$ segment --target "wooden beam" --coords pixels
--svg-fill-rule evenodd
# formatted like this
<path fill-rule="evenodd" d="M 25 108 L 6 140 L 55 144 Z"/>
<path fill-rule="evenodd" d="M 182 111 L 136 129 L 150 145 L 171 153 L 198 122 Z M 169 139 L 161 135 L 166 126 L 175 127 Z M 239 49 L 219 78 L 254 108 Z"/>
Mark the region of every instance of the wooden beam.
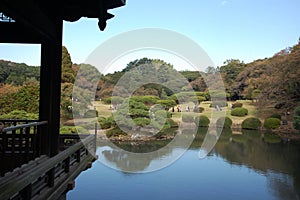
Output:
<path fill-rule="evenodd" d="M 40 44 L 42 41 L 42 36 L 36 32 L 35 32 L 30 28 L 25 27 L 24 25 L 16 22 L 0 22 L 0 43 L 21 43 L 36 44 Z"/>
<path fill-rule="evenodd" d="M 43 130 L 42 139 L 42 152 L 50 156 L 54 156 L 58 153 L 59 143 L 60 114 L 61 83 L 61 72 L 62 50 L 62 27 L 63 25 L 61 20 L 58 20 L 55 25 L 57 34 L 61 37 L 56 37 L 56 39 L 51 40 L 43 41 L 41 47 L 41 57 L 40 90 L 39 118 L 43 121 L 48 121 L 48 126 L 47 130 Z"/>
<path fill-rule="evenodd" d="M 43 11 L 31 0 L 1 0 L 0 2 L 1 12 L 5 13 L 7 15 L 12 18 L 17 22 L 21 23 L 27 26 L 42 35 L 46 38 L 48 39 L 52 39 L 56 37 L 57 36 L 55 26 L 53 22 L 48 16 L 47 17 Z"/>

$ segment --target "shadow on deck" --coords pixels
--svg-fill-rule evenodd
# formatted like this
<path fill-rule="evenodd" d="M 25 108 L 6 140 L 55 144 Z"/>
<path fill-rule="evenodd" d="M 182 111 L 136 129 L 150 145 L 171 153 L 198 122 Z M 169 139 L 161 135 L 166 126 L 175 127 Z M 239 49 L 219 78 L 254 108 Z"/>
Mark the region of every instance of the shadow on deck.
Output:
<path fill-rule="evenodd" d="M 47 125 L 47 122 L 21 121 L 6 120 L 1 122 L 13 125 L 3 129 L 0 133 L 0 168 L 1 172 L 0 181 L 0 199 L 64 199 L 66 192 L 74 188 L 74 180 L 81 172 L 90 167 L 95 159 L 96 141 L 95 135 L 60 135 L 60 150 L 57 155 L 50 157 L 41 153 L 42 145 L 40 141 L 42 127 Z"/>

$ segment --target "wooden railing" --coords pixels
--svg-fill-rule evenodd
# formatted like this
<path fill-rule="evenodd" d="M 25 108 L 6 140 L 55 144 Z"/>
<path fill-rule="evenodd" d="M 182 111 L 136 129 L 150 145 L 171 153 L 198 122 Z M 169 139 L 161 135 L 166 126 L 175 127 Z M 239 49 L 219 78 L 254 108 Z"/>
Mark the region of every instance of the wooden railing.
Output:
<path fill-rule="evenodd" d="M 39 122 L 31 120 L 1 120 L 1 122 L 5 124 L 5 128 L 1 130 L 0 135 L 0 159 L 1 161 L 0 176 L 3 176 L 3 174 L 23 164 L 28 162 L 33 159 L 40 156 L 42 154 L 41 149 L 41 129 L 46 126 L 47 122 L 43 121 Z"/>
<path fill-rule="evenodd" d="M 27 124 L 23 124 L 19 125 L 11 126 L 3 129 L 0 136 L 1 152 L 6 154 L 10 153 L 12 154 L 19 153 L 23 153 L 27 154 L 31 153 L 36 155 L 37 156 L 41 155 L 40 154 L 40 143 L 39 138 L 40 140 L 40 135 L 38 129 L 39 128 L 43 125 L 47 124 L 46 120 L 41 122 L 31 122 Z"/>
<path fill-rule="evenodd" d="M 70 138 L 65 134 L 64 139 L 76 139 L 78 142 L 53 157 L 41 156 L 17 169 L 11 172 L 7 173 L 4 177 L 0 178 L 0 199 L 58 199 L 70 189 L 72 189 L 73 182 L 80 172 L 89 167 L 95 158 L 95 135 L 88 135 L 83 139 L 79 140 L 81 136 L 69 135 Z"/>

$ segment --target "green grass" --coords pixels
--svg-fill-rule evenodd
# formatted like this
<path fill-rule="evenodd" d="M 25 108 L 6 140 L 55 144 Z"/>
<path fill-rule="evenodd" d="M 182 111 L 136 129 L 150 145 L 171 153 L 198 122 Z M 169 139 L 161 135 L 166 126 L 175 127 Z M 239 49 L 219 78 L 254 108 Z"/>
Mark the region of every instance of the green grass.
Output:
<path fill-rule="evenodd" d="M 256 108 L 253 104 L 252 101 L 243 100 L 239 101 L 239 102 L 243 103 L 243 107 L 247 109 L 248 109 L 248 114 L 247 116 L 241 117 L 231 116 L 231 112 L 229 107 L 223 108 L 222 107 L 222 111 L 215 111 L 214 108 L 209 107 L 211 103 L 210 101 L 206 101 L 201 103 L 200 106 L 204 108 L 204 112 L 200 113 L 189 112 L 189 113 L 185 112 L 185 109 L 186 105 L 189 105 L 191 109 L 194 103 L 182 104 L 181 103 L 181 107 L 183 111 L 183 113 L 188 114 L 194 116 L 204 115 L 208 117 L 210 120 L 213 116 L 213 121 L 218 119 L 220 117 L 224 116 L 224 115 L 232 119 L 234 125 L 235 124 L 241 124 L 244 119 L 251 117 L 257 117 L 257 112 Z M 103 102 L 97 101 L 93 103 L 99 113 L 99 116 L 106 117 L 107 117 L 111 116 L 112 112 L 113 111 L 109 110 L 110 106 L 109 104 L 104 104 Z M 173 121 L 179 122 L 181 118 L 181 113 L 177 112 L 176 105 L 175 108 L 175 112 L 172 117 Z M 228 106 L 230 103 L 232 104 L 235 102 L 229 102 L 228 101 Z M 225 112 L 226 109 L 226 114 Z"/>
<path fill-rule="evenodd" d="M 103 101 L 96 101 L 92 104 L 94 104 L 94 107 L 96 107 L 96 109 L 98 112 L 99 117 L 104 117 L 106 118 L 111 116 L 112 115 L 112 111 L 110 109 L 110 104 L 104 104 Z"/>

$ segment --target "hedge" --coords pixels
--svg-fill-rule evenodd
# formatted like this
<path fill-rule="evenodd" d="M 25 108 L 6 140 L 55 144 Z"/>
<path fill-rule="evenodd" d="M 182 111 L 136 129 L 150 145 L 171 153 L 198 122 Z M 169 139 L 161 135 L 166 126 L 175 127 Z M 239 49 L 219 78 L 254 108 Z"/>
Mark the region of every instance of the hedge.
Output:
<path fill-rule="evenodd" d="M 232 120 L 228 117 L 220 117 L 216 122 L 216 126 L 219 128 L 230 129 L 232 125 Z"/>
<path fill-rule="evenodd" d="M 265 119 L 264 123 L 264 127 L 267 129 L 275 129 L 279 127 L 280 126 L 280 122 L 281 122 L 279 119 L 275 118 L 269 118 Z"/>
<path fill-rule="evenodd" d="M 234 116 L 242 117 L 248 115 L 248 110 L 246 108 L 238 107 L 239 108 L 235 108 L 231 111 L 231 115 Z"/>
<path fill-rule="evenodd" d="M 262 125 L 261 121 L 258 118 L 252 117 L 250 118 L 245 119 L 242 123 L 242 129 L 258 130 L 261 126 Z"/>
<path fill-rule="evenodd" d="M 208 117 L 204 115 L 200 115 L 200 116 L 195 117 L 195 122 L 198 126 L 199 127 L 208 127 L 210 122 L 209 118 Z"/>

